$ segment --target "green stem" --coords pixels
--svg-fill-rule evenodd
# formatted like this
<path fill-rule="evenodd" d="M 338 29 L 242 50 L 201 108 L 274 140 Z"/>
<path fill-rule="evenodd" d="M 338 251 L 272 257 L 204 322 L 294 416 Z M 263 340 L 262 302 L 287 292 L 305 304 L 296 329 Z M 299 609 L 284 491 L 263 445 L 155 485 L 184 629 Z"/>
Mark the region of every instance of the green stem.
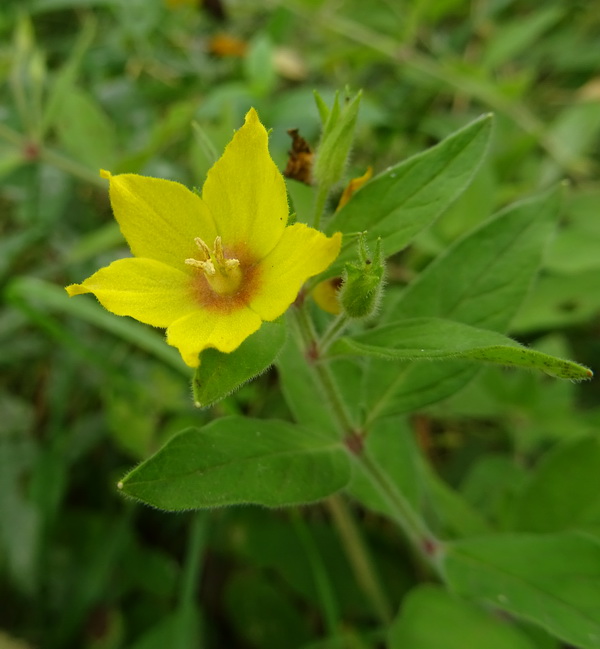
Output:
<path fill-rule="evenodd" d="M 188 543 L 183 569 L 179 595 L 178 618 L 173 647 L 179 649 L 186 649 L 197 644 L 197 606 L 196 602 L 203 564 L 203 557 L 207 533 L 207 513 L 199 511 L 193 513 L 190 520 Z"/>
<path fill-rule="evenodd" d="M 333 320 L 328 328 L 320 339 L 318 345 L 318 350 L 320 355 L 323 355 L 332 343 L 336 340 L 338 336 L 345 328 L 349 321 L 349 318 L 342 312 L 337 318 Z"/>
<path fill-rule="evenodd" d="M 75 177 L 102 188 L 106 189 L 107 185 L 106 181 L 100 177 L 99 173 L 91 170 L 84 166 L 56 152 L 45 147 L 41 147 L 39 154 L 41 160 Z"/>
<path fill-rule="evenodd" d="M 311 365 L 325 395 L 331 406 L 351 458 L 360 467 L 389 509 L 394 519 L 402 530 L 408 540 L 418 553 L 434 570 L 439 571 L 438 560 L 441 545 L 402 492 L 397 489 L 386 474 L 364 451 L 363 445 L 366 431 L 359 429 L 352 421 L 329 366 L 326 362 L 316 360 Z M 317 350 L 316 335 L 314 326 L 303 305 L 295 310 L 296 318 L 308 356 Z"/>
<path fill-rule="evenodd" d="M 294 509 L 291 513 L 292 519 L 297 535 L 305 550 L 313 574 L 315 586 L 323 611 L 325 623 L 328 634 L 331 638 L 336 638 L 339 634 L 339 622 L 340 618 L 339 609 L 327 572 L 326 566 L 315 542 L 305 522 L 302 518 L 298 510 Z"/>
<path fill-rule="evenodd" d="M 395 516 L 395 519 L 408 539 L 426 561 L 431 562 L 430 551 L 424 546 L 432 543 L 437 546 L 437 541 L 405 496 L 391 484 L 389 478 L 373 460 L 365 453 L 353 455 L 355 460 L 369 477 L 372 484 L 377 490 Z"/>
<path fill-rule="evenodd" d="M 192 605 L 196 598 L 198 585 L 200 581 L 200 577 L 203 553 L 206 541 L 207 524 L 207 514 L 204 512 L 195 512 L 191 517 L 189 533 L 189 539 L 183 571 L 183 577 L 180 590 L 179 599 L 181 605 Z"/>
<path fill-rule="evenodd" d="M 358 583 L 367 597 L 372 603 L 374 610 L 384 625 L 390 624 L 393 617 L 393 611 L 384 591 L 367 547 L 359 529 L 344 499 L 337 494 L 327 499 L 326 503 L 335 523 Z"/>
<path fill-rule="evenodd" d="M 4 125 L 0 123 L 0 138 L 3 139 L 13 145 L 23 153 L 24 158 L 27 158 L 26 152 L 29 147 L 37 148 L 35 155 L 35 159 L 40 160 L 82 180 L 102 188 L 106 188 L 106 181 L 99 176 L 99 174 L 71 159 L 34 141 Z"/>
<path fill-rule="evenodd" d="M 342 435 L 348 434 L 356 428 L 353 422 L 344 402 L 341 397 L 333 376 L 329 367 L 327 364 L 316 361 L 310 364 L 321 385 L 323 394 L 327 397 L 340 427 Z M 317 352 L 316 333 L 312 321 L 307 314 L 305 306 L 301 306 L 295 310 L 296 320 L 306 349 L 306 353 L 309 357 L 312 352 Z"/>
<path fill-rule="evenodd" d="M 328 195 L 329 195 L 330 187 L 320 184 L 318 187 L 315 201 L 315 205 L 313 219 L 313 226 L 315 229 L 319 229 L 321 220 L 325 207 Z"/>

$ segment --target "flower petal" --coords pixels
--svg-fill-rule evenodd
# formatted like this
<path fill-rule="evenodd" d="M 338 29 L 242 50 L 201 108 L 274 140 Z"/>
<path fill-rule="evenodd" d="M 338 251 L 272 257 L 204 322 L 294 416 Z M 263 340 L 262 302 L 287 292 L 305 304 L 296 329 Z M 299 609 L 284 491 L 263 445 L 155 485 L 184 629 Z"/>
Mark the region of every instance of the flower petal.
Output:
<path fill-rule="evenodd" d="M 338 256 L 342 238 L 339 232 L 328 238 L 321 232 L 300 223 L 296 223 L 286 229 L 274 250 L 260 262 L 259 268 L 261 285 L 260 289 L 250 303 L 250 307 L 264 320 L 272 321 L 282 314 L 295 299 L 303 283 L 309 278 L 325 270 Z"/>
<path fill-rule="evenodd" d="M 166 263 L 189 274 L 191 270 L 185 263 L 185 259 L 197 257 L 199 251 L 193 239 L 198 236 L 211 246 L 217 234 L 212 216 L 201 198 L 177 182 L 131 174 L 112 175 L 107 172 L 101 173 L 110 180 L 110 199 L 115 217 L 126 240 L 134 256 L 149 258 Z"/>
<path fill-rule="evenodd" d="M 176 320 L 181 318 L 198 307 L 190 286 L 190 277 L 185 273 L 153 259 L 135 258 L 128 258 L 114 261 L 107 267 L 101 269 L 80 284 L 69 285 L 66 289 L 70 296 L 92 292 L 106 309 L 118 315 L 127 315 L 147 324 L 158 327 L 166 327 Z"/>
<path fill-rule="evenodd" d="M 198 355 L 205 349 L 211 347 L 226 353 L 232 352 L 249 336 L 260 328 L 262 320 L 251 310 L 245 307 L 228 313 L 205 309 L 201 311 L 197 311 L 175 321 L 167 330 L 167 343 L 178 348 L 185 363 L 191 367 L 197 367 L 199 363 Z"/>
<path fill-rule="evenodd" d="M 330 314 L 337 315 L 341 314 L 342 308 L 339 299 L 339 290 L 343 280 L 339 277 L 333 277 L 325 280 L 316 285 L 312 291 L 312 296 L 317 305 L 323 310 Z"/>
<path fill-rule="evenodd" d="M 283 178 L 269 154 L 267 133 L 255 110 L 251 109 L 246 116 L 245 123 L 235 134 L 222 156 L 209 171 L 202 192 L 203 199 L 213 215 L 218 232 L 221 236 L 225 247 L 235 248 L 237 244 L 243 244 L 256 259 L 261 259 L 271 251 L 279 239 L 287 222 L 288 208 L 285 184 Z"/>

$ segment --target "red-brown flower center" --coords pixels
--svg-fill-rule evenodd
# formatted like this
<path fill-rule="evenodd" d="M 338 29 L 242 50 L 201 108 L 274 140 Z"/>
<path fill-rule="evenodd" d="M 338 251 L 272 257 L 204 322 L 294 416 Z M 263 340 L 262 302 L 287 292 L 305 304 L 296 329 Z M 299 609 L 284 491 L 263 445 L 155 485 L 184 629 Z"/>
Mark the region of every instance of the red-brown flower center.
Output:
<path fill-rule="evenodd" d="M 193 277 L 191 287 L 195 299 L 202 308 L 228 313 L 246 307 L 259 288 L 260 267 L 244 246 L 237 246 L 233 249 L 224 249 L 220 237 L 216 237 L 212 252 L 201 239 L 197 238 L 196 243 L 201 252 L 202 259 L 185 259 L 186 263 L 202 271 Z"/>
<path fill-rule="evenodd" d="M 215 240 L 212 252 L 202 239 L 196 237 L 195 241 L 201 253 L 202 259 L 198 260 L 192 258 L 184 260 L 186 264 L 199 268 L 202 270 L 209 285 L 216 294 L 224 296 L 230 296 L 236 294 L 239 290 L 243 275 L 240 266 L 240 261 L 235 258 L 227 258 L 224 253 L 221 237 L 217 236 Z"/>

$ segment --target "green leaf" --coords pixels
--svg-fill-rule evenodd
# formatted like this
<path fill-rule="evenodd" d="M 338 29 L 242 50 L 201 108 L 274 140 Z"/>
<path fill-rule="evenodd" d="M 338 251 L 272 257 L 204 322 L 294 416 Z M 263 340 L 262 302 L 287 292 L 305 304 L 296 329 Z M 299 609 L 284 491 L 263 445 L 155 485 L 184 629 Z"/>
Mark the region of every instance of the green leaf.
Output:
<path fill-rule="evenodd" d="M 543 459 L 532 479 L 516 504 L 515 526 L 519 531 L 536 532 L 551 532 L 571 529 L 600 526 L 600 501 L 598 497 L 598 490 L 600 483 L 600 441 L 597 436 L 586 436 L 556 447 Z"/>
<path fill-rule="evenodd" d="M 269 421 L 238 417 L 228 417 L 214 421 L 202 428 L 187 429 L 170 440 L 160 451 L 130 472 L 119 485 L 124 493 L 155 507 L 171 511 L 251 503 L 272 507 L 312 502 L 322 499 L 344 487 L 350 478 L 349 460 L 342 446 L 333 442 L 316 431 L 304 429 L 282 421 Z"/>
<path fill-rule="evenodd" d="M 221 400 L 245 383 L 265 371 L 274 361 L 285 341 L 286 335 L 285 325 L 281 322 L 265 322 L 258 331 L 244 341 L 234 352 L 226 354 L 213 349 L 206 349 L 201 356 L 201 364 L 196 370 L 192 384 L 195 404 L 199 407 L 207 407 Z"/>
<path fill-rule="evenodd" d="M 447 318 L 473 325 L 500 331 L 506 330 L 528 291 L 531 281 L 538 269 L 544 249 L 554 229 L 562 201 L 562 185 L 531 199 L 516 203 L 506 208 L 458 241 L 429 265 L 418 277 L 392 304 L 384 314 L 387 321 L 408 317 L 426 316 Z"/>
<path fill-rule="evenodd" d="M 93 96 L 77 88 L 72 88 L 61 100 L 61 109 L 56 118 L 56 127 L 61 145 L 77 160 L 83 163 L 91 169 L 110 168 L 114 166 L 117 158 L 117 137 L 115 127 L 107 115 Z"/>
<path fill-rule="evenodd" d="M 561 202 L 561 192 L 557 188 L 535 198 L 510 206 L 458 241 L 428 266 L 411 285 L 382 312 L 381 323 L 413 317 L 435 317 L 446 318 L 496 331 L 505 331 L 527 294 L 532 280 L 540 264 L 542 254 L 553 230 Z M 449 361 L 443 366 L 426 366 L 407 362 L 400 367 L 372 359 L 365 383 L 369 391 L 367 399 L 370 403 L 371 418 L 383 415 L 411 411 L 449 396 L 469 382 L 478 371 L 477 366 L 460 361 Z"/>
<path fill-rule="evenodd" d="M 291 593 L 286 596 L 277 581 L 270 579 L 262 572 L 247 572 L 236 574 L 226 582 L 225 601 L 229 616 L 237 635 L 247 646 L 265 649 L 279 649 L 283 647 L 296 648 L 308 643 L 311 637 L 308 616 L 301 612 Z"/>
<path fill-rule="evenodd" d="M 201 637 L 200 628 L 202 624 L 202 613 L 190 606 L 181 605 L 173 612 L 167 613 L 130 645 L 128 645 L 129 649 L 162 649 L 173 644 L 175 638 L 188 646 L 197 646 Z"/>
<path fill-rule="evenodd" d="M 460 358 L 538 370 L 558 378 L 577 380 L 589 379 L 593 372 L 579 364 L 524 347 L 515 341 L 497 332 L 480 329 L 454 321 L 431 318 L 410 318 L 395 323 L 369 330 L 352 338 L 344 337 L 335 342 L 329 352 L 333 355 L 362 355 L 379 357 L 391 360 L 441 359 Z"/>
<path fill-rule="evenodd" d="M 600 649 L 600 541 L 582 533 L 566 532 L 546 535 L 505 534 L 492 537 L 460 541 L 448 544 L 442 566 L 448 583 L 454 592 L 465 597 L 478 599 L 488 604 L 539 625 L 568 643 L 583 649 Z"/>
<path fill-rule="evenodd" d="M 403 600 L 400 613 L 390 629 L 388 644 L 388 649 L 484 649 L 535 649 L 533 642 L 523 633 L 506 621 L 493 616 L 488 612 L 474 604 L 456 598 L 438 586 L 424 585 L 416 588 Z"/>
<path fill-rule="evenodd" d="M 460 194 L 468 186 L 485 155 L 492 128 L 492 117 L 488 115 L 473 122 L 450 136 L 434 147 L 384 171 L 355 193 L 350 201 L 333 216 L 326 229 L 329 234 L 337 231 L 354 232 L 367 230 L 369 239 L 381 237 L 386 255 L 392 255 L 401 250 L 422 230 L 431 224 Z M 329 275 L 339 274 L 343 263 L 353 258 L 355 251 L 355 238 L 345 238 L 340 255 L 329 271 Z"/>

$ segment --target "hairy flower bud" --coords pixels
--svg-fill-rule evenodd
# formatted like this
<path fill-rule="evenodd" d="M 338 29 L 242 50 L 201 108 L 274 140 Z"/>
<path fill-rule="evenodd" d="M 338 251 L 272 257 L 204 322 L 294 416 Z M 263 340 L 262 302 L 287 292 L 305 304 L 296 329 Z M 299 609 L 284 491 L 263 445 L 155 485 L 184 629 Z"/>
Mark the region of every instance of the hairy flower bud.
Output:
<path fill-rule="evenodd" d="M 348 98 L 347 102 L 341 107 L 337 93 L 331 111 L 326 105 L 322 98 L 315 92 L 315 97 L 323 125 L 321 140 L 317 150 L 316 159 L 313 169 L 313 176 L 317 184 L 328 188 L 332 187 L 342 179 L 353 140 L 357 117 L 362 93 L 358 92 L 352 99 Z"/>
<path fill-rule="evenodd" d="M 339 296 L 339 300 L 345 313 L 349 318 L 358 319 L 368 318 L 376 313 L 381 298 L 385 272 L 385 265 L 380 238 L 377 239 L 374 255 L 370 255 L 365 239 L 364 234 L 361 233 L 358 244 L 358 263 L 347 263 L 345 267 L 343 284 Z"/>

